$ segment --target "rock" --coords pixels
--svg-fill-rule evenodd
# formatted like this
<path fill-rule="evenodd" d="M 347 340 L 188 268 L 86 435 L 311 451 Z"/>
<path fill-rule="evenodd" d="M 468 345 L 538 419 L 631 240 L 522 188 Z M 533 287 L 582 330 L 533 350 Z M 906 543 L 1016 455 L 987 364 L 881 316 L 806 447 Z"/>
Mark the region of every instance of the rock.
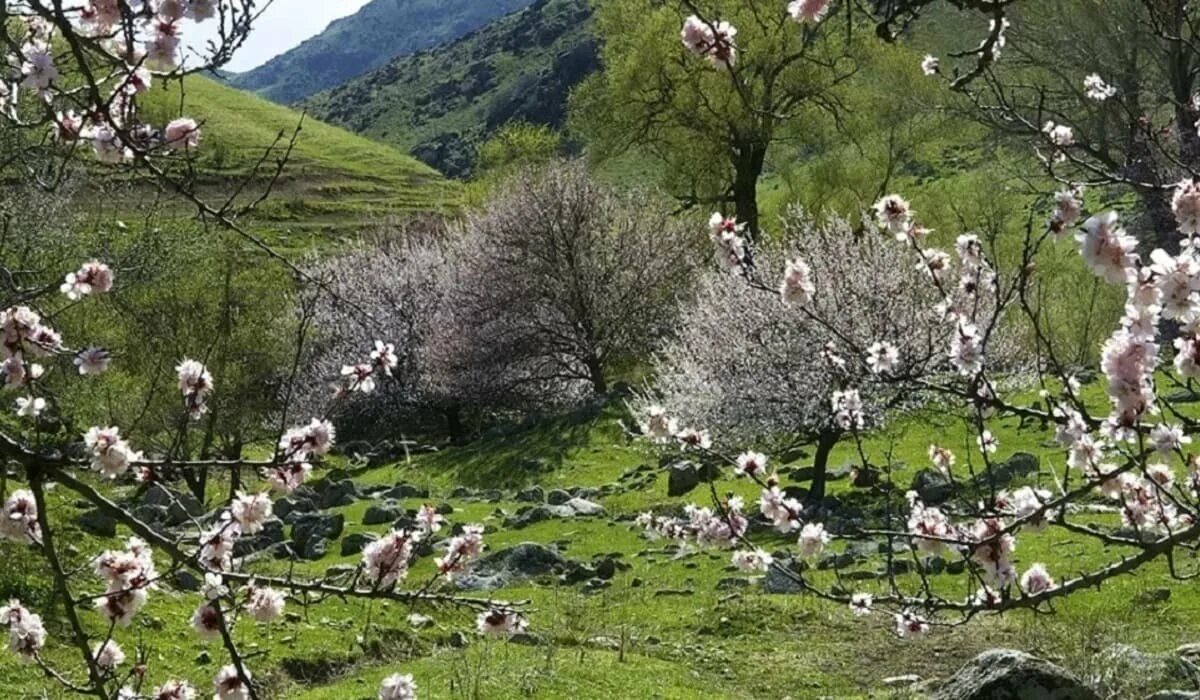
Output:
<path fill-rule="evenodd" d="M 76 517 L 75 521 L 82 529 L 91 534 L 103 537 L 116 537 L 116 520 L 108 515 L 97 509 L 91 509 L 80 514 Z"/>
<path fill-rule="evenodd" d="M 577 487 L 569 490 L 574 498 L 587 500 L 594 499 L 601 495 L 601 489 L 590 487 Z"/>
<path fill-rule="evenodd" d="M 340 550 L 341 556 L 349 556 L 361 553 L 367 545 L 377 539 L 376 535 L 369 533 L 352 533 L 341 540 Z"/>
<path fill-rule="evenodd" d="M 822 570 L 847 568 L 868 559 L 877 553 L 878 547 L 876 543 L 869 541 L 854 541 L 849 544 L 843 552 L 828 552 L 818 561 L 816 568 Z"/>
<path fill-rule="evenodd" d="M 504 520 L 505 527 L 519 529 L 535 523 L 554 518 L 570 518 L 576 516 L 576 511 L 568 505 L 547 505 L 545 506 L 536 506 L 524 509 L 513 516 Z"/>
<path fill-rule="evenodd" d="M 921 682 L 921 676 L 914 674 L 906 674 L 882 679 L 882 684 L 890 687 L 907 686 Z"/>
<path fill-rule="evenodd" d="M 325 509 L 352 505 L 358 497 L 358 490 L 354 483 L 348 479 L 335 482 L 317 482 L 324 485 L 318 487 L 318 499 L 317 504 L 320 509 Z"/>
<path fill-rule="evenodd" d="M 159 506 L 166 509 L 167 516 L 164 522 L 170 525 L 178 525 L 204 513 L 204 507 L 195 497 L 188 493 L 176 493 L 161 484 L 152 484 L 146 491 L 142 499 L 145 504 L 153 506 Z"/>
<path fill-rule="evenodd" d="M 198 665 L 205 665 L 211 663 L 211 658 L 210 654 L 206 651 L 202 651 L 194 658 L 194 663 Z"/>
<path fill-rule="evenodd" d="M 503 500 L 504 496 L 503 492 L 499 490 L 493 489 L 485 491 L 480 494 L 480 498 L 488 502 L 494 503 Z"/>
<path fill-rule="evenodd" d="M 451 514 L 455 512 L 454 506 L 449 503 L 443 502 L 436 505 L 435 511 L 437 514 L 446 515 Z"/>
<path fill-rule="evenodd" d="M 881 482 L 882 478 L 882 473 L 879 469 L 868 466 L 865 467 L 857 466 L 851 469 L 850 476 L 852 485 L 857 488 L 869 488 L 875 486 Z"/>
<path fill-rule="evenodd" d="M 595 566 L 595 577 L 607 580 L 614 578 L 617 569 L 616 560 L 612 558 L 604 558 Z"/>
<path fill-rule="evenodd" d="M 994 649 L 982 653 L 963 667 L 931 696 L 933 700 L 1099 700 L 1098 695 L 1067 670 L 1023 652 L 1004 649 Z"/>
<path fill-rule="evenodd" d="M 1171 589 L 1167 588 L 1155 588 L 1139 593 L 1133 602 L 1143 605 L 1151 605 L 1164 602 L 1170 599 L 1171 593 Z"/>
<path fill-rule="evenodd" d="M 596 571 L 589 566 L 577 563 L 569 568 L 567 572 L 561 575 L 560 579 L 566 584 L 576 584 L 590 579 L 596 577 Z"/>
<path fill-rule="evenodd" d="M 473 495 L 473 490 L 463 486 L 458 486 L 451 491 L 449 495 L 452 498 L 465 498 Z"/>
<path fill-rule="evenodd" d="M 739 577 L 727 577 L 719 580 L 716 585 L 716 590 L 730 590 L 746 588 L 750 585 L 750 579 Z"/>
<path fill-rule="evenodd" d="M 430 626 L 433 622 L 433 618 L 417 613 L 412 613 L 407 618 L 410 625 L 411 626 L 418 629 Z"/>
<path fill-rule="evenodd" d="M 777 564 L 770 566 L 762 580 L 762 588 L 765 593 L 790 594 L 802 593 L 804 589 L 783 567 L 789 567 L 794 571 L 804 564 L 785 560 L 777 560 Z"/>
<path fill-rule="evenodd" d="M 201 586 L 201 580 L 194 574 L 190 571 L 182 569 L 173 573 L 171 577 L 171 584 L 175 589 L 180 591 L 195 592 L 200 590 Z"/>
<path fill-rule="evenodd" d="M 704 481 L 704 470 L 698 465 L 689 461 L 680 461 L 668 466 L 668 497 L 681 496 L 691 491 Z"/>
<path fill-rule="evenodd" d="M 944 473 L 931 469 L 922 469 L 915 474 L 910 486 L 910 490 L 915 491 L 923 502 L 928 505 L 940 505 L 950 498 L 955 490 L 954 484 Z"/>
<path fill-rule="evenodd" d="M 133 508 L 132 514 L 135 519 L 145 524 L 152 525 L 165 525 L 167 518 L 167 507 L 147 504 L 142 504 Z"/>
<path fill-rule="evenodd" d="M 328 541 L 340 537 L 344 528 L 344 518 L 342 514 L 329 514 L 313 513 L 301 515 L 294 523 L 292 529 L 292 538 L 297 554 L 301 557 L 307 559 L 318 559 L 324 555 Z"/>
<path fill-rule="evenodd" d="M 471 572 L 458 578 L 456 582 L 462 588 L 474 590 L 491 590 L 502 587 L 513 581 L 533 578 L 538 576 L 566 571 L 570 563 L 556 551 L 540 544 L 527 542 L 513 547 L 490 553 L 477 561 Z"/>
<path fill-rule="evenodd" d="M 568 502 L 573 497 L 570 493 L 561 489 L 553 489 L 546 495 L 546 502 L 550 505 L 562 505 Z"/>
<path fill-rule="evenodd" d="M 289 517 L 318 510 L 316 503 L 312 499 L 302 496 L 292 495 L 292 496 L 281 498 L 276 500 L 273 505 L 273 513 L 282 520 L 289 523 L 293 521 L 295 517 Z"/>
<path fill-rule="evenodd" d="M 460 631 L 455 631 L 449 636 L 448 641 L 449 645 L 454 648 L 462 648 L 466 647 L 468 643 L 468 639 L 464 633 Z"/>
<path fill-rule="evenodd" d="M 788 475 L 789 480 L 797 482 L 810 481 L 814 478 L 816 471 L 814 467 L 797 467 L 799 468 L 792 469 Z"/>
<path fill-rule="evenodd" d="M 263 529 L 253 535 L 245 535 L 237 538 L 234 543 L 234 556 L 243 557 L 253 553 L 265 550 L 286 540 L 282 521 L 273 519 L 263 524 Z"/>
<path fill-rule="evenodd" d="M 429 498 L 429 493 L 428 489 L 405 483 L 400 483 L 380 494 L 382 497 L 395 499 L 414 498 Z"/>
<path fill-rule="evenodd" d="M 1014 479 L 1036 473 L 1039 469 L 1039 460 L 1037 456 L 1027 453 L 1019 452 L 1013 454 L 1005 463 L 993 464 L 990 470 L 977 474 L 974 481 L 975 485 L 979 488 L 1008 485 Z"/>
<path fill-rule="evenodd" d="M 378 525 L 393 522 L 405 514 L 404 509 L 394 500 L 390 499 L 381 503 L 373 504 L 367 508 L 364 514 L 362 522 L 365 525 Z"/>
<path fill-rule="evenodd" d="M 605 512 L 605 508 L 598 504 L 580 497 L 575 497 L 566 502 L 564 506 L 571 509 L 575 514 L 589 516 L 603 515 Z"/>
<path fill-rule="evenodd" d="M 516 495 L 516 500 L 523 502 L 541 503 L 545 501 L 545 490 L 536 485 L 520 491 Z"/>

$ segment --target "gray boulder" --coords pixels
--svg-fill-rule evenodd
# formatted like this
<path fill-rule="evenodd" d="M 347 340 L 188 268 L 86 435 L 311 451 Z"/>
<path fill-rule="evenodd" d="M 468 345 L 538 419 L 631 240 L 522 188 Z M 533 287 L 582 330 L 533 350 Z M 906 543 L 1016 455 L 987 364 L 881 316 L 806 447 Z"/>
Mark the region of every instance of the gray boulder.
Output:
<path fill-rule="evenodd" d="M 794 576 L 790 575 L 783 567 L 787 567 L 794 571 L 803 566 L 803 562 L 790 562 L 785 560 L 781 561 L 777 559 L 777 563 L 769 567 L 761 582 L 762 590 L 767 593 L 784 594 L 796 594 L 805 592 L 803 588 Z"/>
<path fill-rule="evenodd" d="M 378 525 L 393 522 L 402 516 L 405 512 L 403 508 L 394 500 L 390 499 L 381 503 L 373 504 L 367 508 L 364 514 L 362 522 L 365 525 Z"/>
<path fill-rule="evenodd" d="M 286 539 L 282 522 L 274 519 L 265 523 L 263 529 L 253 535 L 246 535 L 236 539 L 234 545 L 234 556 L 243 557 L 253 553 L 261 551 L 285 541 Z"/>
<path fill-rule="evenodd" d="M 553 489 L 546 495 L 546 502 L 550 505 L 563 505 L 572 498 L 572 495 L 567 491 L 560 489 Z"/>
<path fill-rule="evenodd" d="M 292 522 L 296 516 L 305 513 L 313 512 L 318 509 L 316 504 L 312 499 L 298 495 L 294 495 L 277 499 L 273 505 L 273 514 L 286 522 Z"/>
<path fill-rule="evenodd" d="M 340 550 L 341 556 L 348 556 L 361 553 L 367 545 L 377 539 L 376 535 L 369 533 L 352 533 L 341 540 Z"/>
<path fill-rule="evenodd" d="M 1098 695 L 1069 671 L 1043 660 L 1020 651 L 1001 649 L 994 649 L 982 653 L 963 667 L 931 696 L 933 700 L 1099 700 Z"/>
<path fill-rule="evenodd" d="M 292 539 L 296 553 L 301 557 L 307 559 L 319 559 L 324 555 L 329 541 L 334 540 L 341 536 L 344 528 L 344 518 L 342 514 L 329 514 L 314 513 L 301 515 L 294 523 L 292 529 Z"/>
<path fill-rule="evenodd" d="M 400 483 L 380 494 L 386 498 L 400 499 L 409 498 L 429 498 L 429 491 L 425 488 L 406 483 Z"/>
<path fill-rule="evenodd" d="M 103 537 L 114 537 L 116 534 L 116 528 L 117 524 L 115 519 L 97 509 L 92 509 L 79 514 L 76 519 L 76 523 L 85 531 L 91 534 Z"/>
<path fill-rule="evenodd" d="M 358 490 L 354 483 L 348 479 L 334 482 L 324 481 L 318 488 L 318 507 L 322 509 L 352 505 L 358 497 Z"/>
<path fill-rule="evenodd" d="M 519 529 L 535 523 L 554 518 L 570 518 L 576 516 L 576 511 L 568 505 L 541 505 L 523 509 L 513 516 L 505 520 L 505 527 Z"/>
<path fill-rule="evenodd" d="M 668 497 L 674 497 L 683 495 L 691 491 L 703 482 L 709 480 L 709 470 L 689 461 L 681 461 L 668 466 Z"/>
<path fill-rule="evenodd" d="M 204 513 L 204 507 L 195 497 L 188 493 L 177 493 L 160 484 L 152 484 L 146 491 L 142 498 L 143 504 L 162 507 L 166 510 L 166 517 L 164 522 L 169 525 L 180 525 Z"/>
<path fill-rule="evenodd" d="M 516 500 L 522 502 L 541 503 L 545 501 L 545 491 L 539 486 L 535 485 L 520 491 L 516 495 Z"/>
<path fill-rule="evenodd" d="M 572 563 L 563 557 L 555 550 L 540 544 L 527 542 L 505 549 L 490 553 L 479 560 L 468 574 L 457 578 L 456 582 L 459 587 L 472 590 L 494 590 L 515 581 L 528 579 L 544 575 L 561 573 L 568 570 Z"/>
<path fill-rule="evenodd" d="M 605 513 L 605 508 L 601 505 L 583 498 L 576 497 L 571 499 L 564 504 L 564 506 L 571 509 L 577 515 L 591 516 L 602 515 Z"/>
<path fill-rule="evenodd" d="M 952 481 L 945 475 L 939 471 L 928 469 L 922 469 L 915 474 L 909 490 L 915 491 L 924 503 L 930 505 L 938 505 L 945 502 L 953 495 L 955 487 Z"/>

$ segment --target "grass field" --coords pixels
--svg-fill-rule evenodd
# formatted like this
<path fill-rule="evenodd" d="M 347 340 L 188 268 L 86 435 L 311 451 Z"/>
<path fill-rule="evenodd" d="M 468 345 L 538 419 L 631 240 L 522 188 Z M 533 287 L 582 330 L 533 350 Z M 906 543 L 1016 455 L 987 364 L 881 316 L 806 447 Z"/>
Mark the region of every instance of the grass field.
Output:
<path fill-rule="evenodd" d="M 201 123 L 203 136 L 193 176 L 200 192 L 214 201 L 220 201 L 240 182 L 249 179 L 250 183 L 239 201 L 255 199 L 274 174 L 276 164 L 299 127 L 294 146 L 270 198 L 259 206 L 250 221 L 256 228 L 293 241 L 325 238 L 375 223 L 420 212 L 448 213 L 457 210 L 460 198 L 459 185 L 393 147 L 363 138 L 288 108 L 196 75 L 181 84 L 153 91 L 143 105 L 151 122 L 163 123 L 183 113 Z M 269 155 L 256 174 L 255 167 L 270 149 Z"/>
<path fill-rule="evenodd" d="M 847 610 L 803 596 L 765 594 L 729 567 L 727 551 L 677 550 L 646 538 L 630 522 L 636 512 L 707 501 L 704 488 L 681 498 L 667 498 L 665 474 L 637 466 L 657 463 L 658 453 L 644 444 L 629 441 L 619 425 L 620 407 L 612 405 L 488 437 L 475 443 L 372 468 L 338 462 L 360 487 L 404 482 L 429 487 L 432 501 L 451 503 L 450 523 L 485 523 L 491 551 L 526 542 L 551 543 L 574 561 L 612 554 L 621 564 L 610 586 L 593 591 L 546 576 L 496 591 L 498 599 L 530 601 L 530 638 L 512 643 L 476 638 L 470 613 L 421 609 L 433 622 L 417 630 L 408 619 L 412 609 L 393 603 L 364 604 L 334 600 L 306 608 L 292 599 L 286 620 L 268 627 L 242 620 L 235 633 L 251 654 L 251 665 L 276 698 L 372 698 L 382 676 L 399 671 L 414 674 L 425 698 L 743 698 L 908 697 L 911 692 L 883 680 L 912 673 L 925 680 L 945 677 L 978 652 L 991 647 L 1014 647 L 1045 656 L 1092 680 L 1108 697 L 1137 697 L 1164 687 L 1186 687 L 1187 681 L 1172 674 L 1171 650 L 1199 639 L 1200 592 L 1190 583 L 1172 583 L 1161 563 L 1056 604 L 1053 615 L 1019 613 L 977 620 L 964 627 L 940 628 L 922 640 L 897 640 L 887 617 L 854 618 Z M 181 623 L 196 605 L 196 595 L 165 590 L 155 594 L 132 628 L 117 635 L 128 651 L 139 643 L 147 650 L 152 679 L 178 673 L 204 690 L 224 657 L 218 644 L 203 644 Z M 892 429 L 870 437 L 868 450 L 892 449 L 897 465 L 894 477 L 902 492 L 932 441 L 955 447 L 963 461 L 968 434 L 955 416 L 924 412 L 899 418 Z M 513 491 L 532 483 L 551 488 L 608 487 L 614 492 L 596 499 L 609 510 L 605 517 L 542 521 L 518 530 L 504 527 L 503 520 L 520 506 Z M 1016 559 L 1019 570 L 1039 560 L 1060 580 L 1120 554 L 1053 532 L 1020 537 Z M 1002 418 L 991 428 L 1000 440 L 999 459 L 1021 450 L 1040 456 L 1042 469 L 1031 479 L 1048 485 L 1063 461 L 1042 430 Z M 18 596 L 32 605 L 45 604 L 49 596 L 34 554 L 6 545 L 0 596 Z M 30 669 L 3 655 L 0 659 L 0 682 L 18 697 L 65 697 Z M 318 574 L 333 566 L 357 564 L 359 556 L 340 557 L 335 550 L 317 562 L 269 562 L 264 568 Z M 350 533 L 387 529 L 361 524 L 368 501 L 340 508 Z M 75 564 L 111 543 L 71 532 Z M 833 494 L 859 503 L 868 497 L 844 479 L 832 482 Z M 499 499 L 448 496 L 461 485 L 483 490 L 503 489 Z M 74 507 L 71 498 L 56 494 L 55 516 L 67 522 Z M 432 571 L 431 557 L 419 560 L 409 581 L 424 581 Z M 941 573 L 930 578 L 935 588 L 953 590 L 958 577 Z M 833 458 L 834 466 L 854 461 L 853 446 L 843 444 Z M 790 538 L 759 535 L 767 550 L 791 546 Z M 725 478 L 718 488 L 755 496 L 748 485 Z M 71 660 L 73 650 L 53 642 L 50 658 Z M 86 571 L 75 585 L 84 591 L 96 585 Z M 1096 514 L 1096 524 L 1115 525 L 1115 515 Z M 103 631 L 97 615 L 86 613 L 93 632 Z M 813 572 L 816 581 L 831 583 L 830 572 Z M 61 628 L 60 616 L 48 614 L 50 628 Z M 427 499 L 406 499 L 402 505 L 412 508 Z M 1090 387 L 1091 398 L 1102 401 L 1098 388 Z M 865 580 L 863 591 L 882 583 Z"/>

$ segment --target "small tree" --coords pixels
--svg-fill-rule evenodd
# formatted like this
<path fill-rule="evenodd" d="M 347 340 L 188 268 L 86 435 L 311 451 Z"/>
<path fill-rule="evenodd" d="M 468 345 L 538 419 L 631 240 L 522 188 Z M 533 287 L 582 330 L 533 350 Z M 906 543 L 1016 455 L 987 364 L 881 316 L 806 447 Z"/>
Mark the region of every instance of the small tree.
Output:
<path fill-rule="evenodd" d="M 947 331 L 930 308 L 936 300 L 925 280 L 930 274 L 916 265 L 899 264 L 878 235 L 855 235 L 846 221 L 837 219 L 819 223 L 794 208 L 783 222 L 780 239 L 759 250 L 754 278 L 781 279 L 786 272 L 812 287 L 780 302 L 764 301 L 764 294 L 778 294 L 778 290 L 722 270 L 703 275 L 696 295 L 685 308 L 679 336 L 664 347 L 654 368 L 656 399 L 686 424 L 712 430 L 720 444 L 767 444 L 783 451 L 802 443 L 815 442 L 814 475 L 808 497 L 814 505 L 824 497 L 829 452 L 848 431 L 879 423 L 888 409 L 913 398 L 905 382 L 944 368 L 947 359 L 940 353 Z M 847 424 L 830 404 L 847 389 L 858 391 L 863 424 Z M 825 324 L 825 317 L 840 321 L 835 335 Z"/>
<path fill-rule="evenodd" d="M 515 177 L 453 235 L 446 319 L 438 324 L 437 337 L 428 344 L 442 378 L 440 390 L 481 406 L 526 407 L 573 400 L 588 392 L 605 393 L 617 368 L 641 360 L 674 328 L 677 302 L 691 284 L 695 246 L 688 228 L 653 206 L 653 198 L 642 192 L 622 194 L 593 179 L 579 162 L 562 162 Z"/>

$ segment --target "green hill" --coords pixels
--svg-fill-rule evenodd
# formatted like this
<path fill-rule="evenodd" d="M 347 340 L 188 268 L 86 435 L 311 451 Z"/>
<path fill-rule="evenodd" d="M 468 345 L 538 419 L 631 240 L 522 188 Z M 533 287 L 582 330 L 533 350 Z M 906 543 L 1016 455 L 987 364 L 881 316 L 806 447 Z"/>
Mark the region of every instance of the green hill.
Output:
<path fill-rule="evenodd" d="M 259 67 L 234 77 L 232 83 L 241 88 L 257 92 L 274 101 L 289 104 L 303 99 L 319 91 L 333 87 L 385 63 L 394 57 L 409 54 L 443 44 L 485 25 L 496 18 L 528 5 L 531 0 L 373 0 L 353 15 L 334 21 L 319 35 L 276 57 Z"/>
<path fill-rule="evenodd" d="M 587 0 L 540 0 L 450 44 L 399 59 L 306 101 L 312 112 L 326 121 L 402 148 L 451 177 L 470 173 L 477 145 L 499 127 L 514 120 L 560 127 L 565 120 L 567 95 L 572 87 L 599 67 L 597 42 L 591 31 L 591 9 Z"/>
<path fill-rule="evenodd" d="M 255 96 L 195 75 L 184 84 L 186 113 L 202 123 L 202 146 L 198 158 L 200 189 L 224 194 L 230 183 L 248 176 L 267 148 L 281 138 L 279 150 L 255 178 L 262 186 L 273 173 L 273 164 L 297 126 L 303 125 L 286 166 L 272 194 L 256 214 L 256 222 L 278 230 L 323 232 L 411 211 L 440 211 L 457 206 L 458 188 L 434 170 L 386 144 L 375 142 L 322 122 Z M 154 92 L 143 105 L 151 122 L 163 122 L 179 114 L 179 85 Z"/>

